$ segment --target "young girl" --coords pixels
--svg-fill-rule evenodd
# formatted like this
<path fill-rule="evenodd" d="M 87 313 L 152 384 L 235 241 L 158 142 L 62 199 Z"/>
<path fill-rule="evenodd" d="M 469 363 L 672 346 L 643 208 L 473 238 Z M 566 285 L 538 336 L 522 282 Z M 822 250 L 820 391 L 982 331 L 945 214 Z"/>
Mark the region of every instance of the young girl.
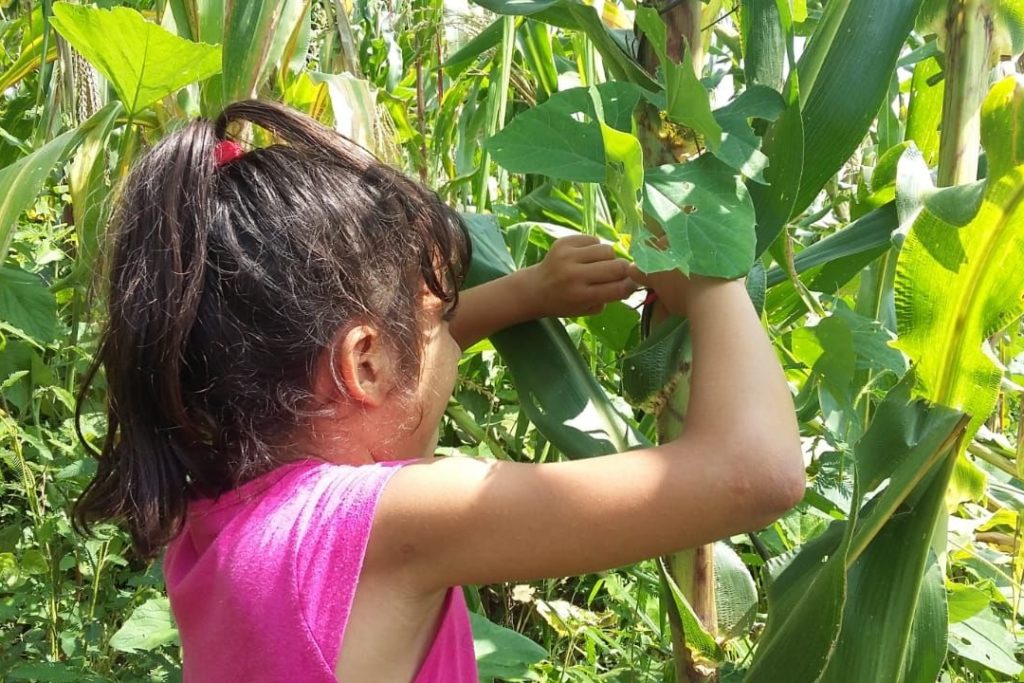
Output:
<path fill-rule="evenodd" d="M 559 239 L 541 264 L 459 294 L 471 247 L 461 222 L 436 196 L 317 123 L 277 105 L 247 101 L 229 106 L 214 123 L 198 120 L 161 141 L 138 162 L 120 194 L 108 267 L 109 318 L 96 359 L 106 374 L 109 428 L 94 479 L 77 505 L 76 520 L 85 528 L 102 518 L 125 521 L 142 556 L 152 556 L 169 543 L 164 563 L 168 593 L 182 638 L 185 681 L 476 682 L 469 618 L 459 585 L 556 577 L 610 569 L 759 527 L 777 518 L 803 496 L 803 467 L 790 391 L 742 283 L 668 273 L 644 277 L 591 237 Z M 460 348 L 530 317 L 584 315 L 628 294 L 637 283 L 654 287 L 667 310 L 690 317 L 693 333 L 692 397 L 683 437 L 665 445 L 581 461 L 534 465 L 459 457 L 433 458 L 438 427 L 456 379 Z M 242 126 L 260 126 L 280 142 L 247 152 L 225 136 Z"/>

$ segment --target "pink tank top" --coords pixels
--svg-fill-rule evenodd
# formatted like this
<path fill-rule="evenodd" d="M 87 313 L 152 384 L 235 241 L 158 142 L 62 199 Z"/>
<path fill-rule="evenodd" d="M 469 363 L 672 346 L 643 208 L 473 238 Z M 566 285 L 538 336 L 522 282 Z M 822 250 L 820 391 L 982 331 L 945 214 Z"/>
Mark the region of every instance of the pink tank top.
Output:
<path fill-rule="evenodd" d="M 375 509 L 384 485 L 403 463 L 383 463 L 354 467 L 309 460 L 287 464 L 218 498 L 191 503 L 183 532 L 169 544 L 163 565 L 172 611 L 179 627 L 183 651 L 183 673 L 185 683 L 248 681 L 299 681 L 335 683 L 335 667 L 363 561 Z M 460 587 L 452 587 L 445 598 L 438 631 L 413 683 L 478 683 L 469 614 Z"/>

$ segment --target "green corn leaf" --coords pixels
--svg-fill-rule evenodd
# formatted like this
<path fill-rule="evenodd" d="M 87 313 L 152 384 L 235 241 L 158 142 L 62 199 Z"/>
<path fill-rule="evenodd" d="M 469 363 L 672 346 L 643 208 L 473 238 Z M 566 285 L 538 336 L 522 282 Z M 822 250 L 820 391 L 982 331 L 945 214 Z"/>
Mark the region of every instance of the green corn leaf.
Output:
<path fill-rule="evenodd" d="M 129 115 L 134 115 L 188 84 L 204 80 L 220 72 L 221 51 L 219 46 L 192 42 L 170 33 L 160 26 L 146 20 L 135 10 L 121 7 L 107 10 L 59 2 L 54 5 L 51 21 L 55 29 L 97 69 L 113 86 Z"/>
<path fill-rule="evenodd" d="M 825 533 L 806 544 L 768 588 L 769 619 L 745 681 L 805 681 L 828 680 L 830 662 L 835 658 L 835 674 L 842 674 L 844 665 L 870 668 L 879 644 L 863 637 L 869 622 L 872 632 L 892 618 L 895 629 L 911 630 L 909 620 L 915 620 L 916 599 L 924 570 L 935 518 L 936 490 L 939 509 L 956 439 L 961 438 L 967 418 L 957 411 L 910 398 L 915 379 L 912 371 L 885 397 L 869 426 L 854 448 L 855 480 L 849 519 L 833 523 Z M 892 676 L 877 678 L 846 677 L 840 680 L 898 680 L 904 660 L 895 654 L 904 651 L 908 639 L 901 637 L 885 647 L 886 671 L 896 667 Z M 888 481 L 888 486 L 861 510 L 863 496 Z M 917 513 L 894 517 L 893 513 L 904 503 Z M 894 586 L 875 585 L 892 581 L 894 564 L 906 565 L 897 573 Z M 892 591 L 908 591 L 894 603 Z M 879 569 L 886 571 L 884 582 L 877 579 Z M 844 647 L 845 659 L 837 656 L 837 647 Z M 841 639 L 846 628 L 849 641 Z M 923 525 L 928 533 L 918 533 Z"/>
<path fill-rule="evenodd" d="M 630 82 L 652 92 L 657 91 L 659 86 L 622 48 L 612 36 L 594 7 L 576 0 L 474 0 L 475 3 L 497 14 L 523 16 L 563 28 L 582 31 L 586 34 L 602 57 L 605 64 L 617 80 Z"/>
<path fill-rule="evenodd" d="M 948 626 L 945 575 L 933 550 L 929 555 L 927 566 L 921 585 L 907 648 L 908 656 L 903 668 L 902 683 L 931 683 L 939 679 L 940 670 L 945 660 Z"/>
<path fill-rule="evenodd" d="M 74 272 L 65 282 L 82 282 L 94 266 L 101 236 L 106 225 L 109 212 L 109 187 L 106 177 L 108 160 L 105 151 L 119 115 L 123 114 L 123 109 L 116 100 L 103 110 L 106 114 L 84 136 L 68 169 L 68 179 L 71 195 L 78 250 Z"/>
<path fill-rule="evenodd" d="M 369 82 L 346 73 L 340 74 L 325 74 L 317 72 L 308 72 L 310 80 L 316 84 L 326 84 L 328 91 L 333 117 L 333 127 L 338 132 L 369 150 L 373 150 L 375 146 L 374 126 L 377 120 L 376 99 L 376 91 Z"/>
<path fill-rule="evenodd" d="M 462 74 L 479 56 L 498 45 L 503 38 L 503 22 L 500 18 L 494 21 L 444 61 L 442 66 L 451 78 L 455 78 Z"/>
<path fill-rule="evenodd" d="M 915 362 L 922 394 L 931 400 L 962 409 L 973 416 L 968 431 L 968 441 L 994 408 L 1002 373 L 983 348 L 988 338 L 1024 312 L 1024 281 L 1004 275 L 1024 270 L 1024 167 L 1019 166 L 989 179 L 980 208 L 973 220 L 960 228 L 941 218 L 925 206 L 914 223 L 899 256 L 895 288 L 899 342 L 894 344 Z M 1012 107 L 998 86 L 987 100 L 983 120 L 983 139 L 989 148 L 1011 149 L 1015 127 L 1004 128 L 997 101 Z M 983 482 L 964 460 L 957 472 L 956 487 L 962 496 L 978 497 L 984 494 Z M 997 161 L 996 169 L 1006 165 Z"/>
<path fill-rule="evenodd" d="M 873 211 L 798 253 L 794 260 L 797 272 L 802 273 L 816 267 L 837 262 L 843 259 L 862 254 L 869 254 L 871 260 L 891 245 L 892 232 L 899 226 L 894 202 L 890 203 Z M 772 288 L 786 281 L 787 275 L 781 267 L 775 265 L 767 271 L 767 287 Z M 813 287 L 814 291 L 828 291 Z"/>
<path fill-rule="evenodd" d="M 163 22 L 165 27 L 192 41 L 219 44 L 223 43 L 224 17 L 224 8 L 225 0 L 168 0 Z"/>
<path fill-rule="evenodd" d="M 705 629 L 696 613 L 675 581 L 664 558 L 658 558 L 657 563 L 663 593 L 671 597 L 670 609 L 672 609 L 681 627 L 683 635 L 683 645 L 689 650 L 689 658 L 696 666 L 713 668 L 724 659 L 724 654 L 713 636 Z"/>
<path fill-rule="evenodd" d="M 120 103 L 110 103 L 78 128 L 67 132 L 52 140 L 29 155 L 0 170 L 0 187 L 4 187 L 4 192 L 0 197 L 0 253 L 6 254 L 13 236 L 13 229 L 18 216 L 31 205 L 53 168 L 77 145 L 96 128 L 108 125 L 109 121 L 120 111 Z"/>
<path fill-rule="evenodd" d="M 784 87 L 783 70 L 786 58 L 786 44 L 782 24 L 782 20 L 776 0 L 743 0 L 741 5 L 744 42 L 744 71 L 748 85 L 763 85 L 781 93 Z"/>
<path fill-rule="evenodd" d="M 37 70 L 43 62 L 43 36 L 37 36 L 27 46 L 23 47 L 18 57 L 4 73 L 0 74 L 0 92 L 6 91 Z M 58 54 L 57 46 L 52 42 L 47 48 L 46 62 L 56 61 Z"/>
<path fill-rule="evenodd" d="M 887 517 L 885 524 L 853 564 L 848 575 L 848 597 L 844 611 L 840 637 L 828 668 L 820 680 L 827 683 L 850 681 L 900 681 L 904 668 L 913 669 L 916 681 L 935 681 L 943 660 L 942 642 L 946 626 L 945 613 L 936 614 L 933 605 L 919 612 L 917 608 L 931 549 L 932 534 L 938 514 L 943 514 L 946 484 L 954 458 L 947 453 L 945 461 L 932 468 L 920 485 L 901 504 L 897 516 L 884 507 L 884 495 L 875 500 L 880 504 L 863 510 L 859 519 L 861 528 L 872 528 L 872 514 Z M 906 491 L 910 478 L 903 478 L 901 473 L 916 474 L 924 468 L 907 459 L 893 474 L 892 482 L 886 492 Z M 932 645 L 924 649 L 912 649 L 918 643 Z M 863 635 L 873 633 L 870 645 Z"/>
<path fill-rule="evenodd" d="M 824 185 L 848 159 L 867 133 L 886 94 L 899 53 L 913 25 L 921 0 L 845 0 L 828 3 L 818 26 L 800 58 L 798 71 L 803 125 L 802 148 L 806 151 L 799 186 L 792 213 L 799 213 L 808 206 Z M 779 119 L 773 145 L 783 148 L 801 144 L 795 130 L 781 131 L 784 119 Z M 759 236 L 759 252 L 775 239 L 767 230 L 763 240 Z"/>
<path fill-rule="evenodd" d="M 224 39 L 222 85 L 224 102 L 228 103 L 257 96 L 261 86 L 281 59 L 294 32 L 299 29 L 302 20 L 309 10 L 309 0 L 224 0 Z"/>
<path fill-rule="evenodd" d="M 917 63 L 914 68 L 908 112 L 905 139 L 913 142 L 922 153 L 928 166 L 933 166 L 938 162 L 939 134 L 945 83 L 944 79 L 931 85 L 930 80 L 943 70 L 934 56 Z"/>
<path fill-rule="evenodd" d="M 785 97 L 786 108 L 766 133 L 762 148 L 770 163 L 764 174 L 769 186 L 755 184 L 750 187 L 751 198 L 756 208 L 757 225 L 755 254 L 759 256 L 776 240 L 794 213 L 805 162 L 804 122 L 799 102 L 799 86 L 795 74 L 792 70 Z"/>
<path fill-rule="evenodd" d="M 558 73 L 552 43 L 551 29 L 543 23 L 531 20 L 526 20 L 518 32 L 522 54 L 525 62 L 538 85 L 538 101 L 542 102 L 553 94 L 558 91 Z"/>
<path fill-rule="evenodd" d="M 499 332 L 491 337 L 492 343 L 510 370 L 520 398 L 522 410 L 548 440 L 569 458 L 581 458 L 624 451 L 649 442 L 623 419 L 604 390 L 591 373 L 564 328 L 557 320 L 545 319 L 524 323 Z M 473 240 L 472 264 L 466 285 L 473 286 L 506 275 L 514 270 L 514 264 L 493 216 L 463 214 Z M 551 377 L 559 377 L 559 382 L 552 382 Z"/>

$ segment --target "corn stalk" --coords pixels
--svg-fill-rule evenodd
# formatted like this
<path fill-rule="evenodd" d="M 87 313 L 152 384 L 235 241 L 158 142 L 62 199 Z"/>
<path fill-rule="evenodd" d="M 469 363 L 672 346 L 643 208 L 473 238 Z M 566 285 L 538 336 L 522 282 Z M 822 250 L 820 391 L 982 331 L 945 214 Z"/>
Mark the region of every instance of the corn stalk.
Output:
<path fill-rule="evenodd" d="M 677 585 L 706 631 L 714 637 L 717 630 L 714 572 L 714 545 L 705 545 L 663 558 L 669 577 Z M 649 167 L 678 162 L 687 154 L 685 140 L 692 137 L 663 119 L 655 106 L 641 106 L 637 119 L 637 136 L 643 148 L 645 165 Z M 700 76 L 704 60 L 701 36 L 701 15 L 702 3 L 698 0 L 684 0 L 661 14 L 666 25 L 667 51 L 669 59 L 681 61 L 685 50 L 690 50 L 695 75 Z M 681 435 L 688 403 L 690 386 L 689 365 L 684 370 L 668 386 L 657 413 L 657 436 L 661 444 Z M 687 646 L 685 629 L 671 598 L 666 596 L 669 609 L 677 682 L 704 683 L 718 680 L 717 671 L 707 662 L 697 661 Z M 651 74 L 658 69 L 658 57 L 641 35 L 640 61 Z M 664 321 L 664 310 L 657 310 L 644 317 L 655 325 Z M 649 228 L 655 228 L 653 222 L 648 221 Z"/>

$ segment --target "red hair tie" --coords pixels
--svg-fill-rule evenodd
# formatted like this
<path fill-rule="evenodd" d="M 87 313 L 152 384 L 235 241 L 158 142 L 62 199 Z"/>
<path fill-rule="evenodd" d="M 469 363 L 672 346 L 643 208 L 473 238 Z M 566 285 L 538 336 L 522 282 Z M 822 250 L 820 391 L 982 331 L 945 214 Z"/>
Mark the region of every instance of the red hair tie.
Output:
<path fill-rule="evenodd" d="M 215 164 L 218 168 L 240 157 L 245 154 L 245 150 L 236 142 L 229 140 L 222 140 L 216 144 L 214 150 Z"/>

